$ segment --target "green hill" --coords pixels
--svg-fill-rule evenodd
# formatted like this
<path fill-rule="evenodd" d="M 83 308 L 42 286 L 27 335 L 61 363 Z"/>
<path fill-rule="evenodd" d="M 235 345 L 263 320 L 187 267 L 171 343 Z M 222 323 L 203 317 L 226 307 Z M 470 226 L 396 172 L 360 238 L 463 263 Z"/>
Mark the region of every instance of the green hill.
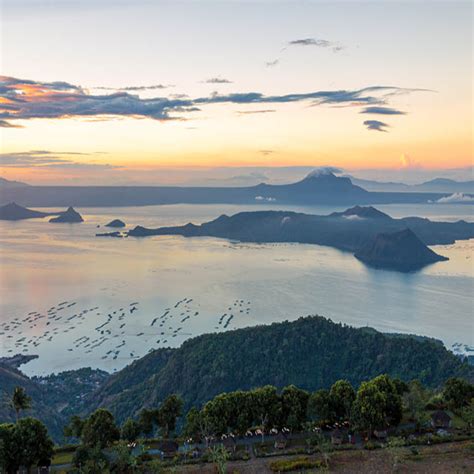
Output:
<path fill-rule="evenodd" d="M 429 387 L 438 387 L 450 376 L 473 377 L 473 369 L 446 349 L 437 341 L 408 336 L 392 336 L 367 328 L 357 329 L 314 316 L 303 318 L 293 322 L 275 323 L 271 325 L 245 328 L 218 334 L 207 334 L 188 340 L 179 349 L 160 349 L 135 362 L 110 377 L 105 384 L 86 401 L 88 411 L 101 406 L 110 408 L 119 421 L 132 416 L 142 408 L 156 406 L 169 394 L 176 393 L 183 398 L 187 406 L 199 405 L 222 392 L 251 388 L 268 384 L 280 387 L 292 384 L 311 391 L 329 386 L 339 379 L 347 379 L 354 385 L 383 373 L 408 381 L 417 378 Z"/>

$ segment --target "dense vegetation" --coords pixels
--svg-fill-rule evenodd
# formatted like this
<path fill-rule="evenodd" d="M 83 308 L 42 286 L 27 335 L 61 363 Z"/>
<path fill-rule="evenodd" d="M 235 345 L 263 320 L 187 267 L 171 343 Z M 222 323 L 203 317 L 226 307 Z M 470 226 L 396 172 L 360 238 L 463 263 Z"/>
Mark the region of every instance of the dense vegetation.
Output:
<path fill-rule="evenodd" d="M 137 416 L 141 409 L 157 407 L 168 395 L 176 393 L 183 399 L 185 410 L 204 403 L 221 393 L 272 385 L 279 389 L 292 384 L 309 391 L 328 388 L 338 379 L 347 379 L 353 386 L 382 373 L 407 381 L 418 378 L 427 387 L 439 387 L 451 376 L 473 379 L 473 369 L 434 340 L 420 337 L 383 334 L 369 328 L 354 329 L 320 317 L 308 317 L 292 322 L 275 323 L 269 326 L 259 326 L 218 334 L 203 335 L 186 341 L 180 348 L 156 350 L 111 376 L 103 371 L 84 369 L 43 377 L 28 378 L 16 368 L 0 362 L 0 421 L 15 421 L 15 414 L 8 399 L 16 386 L 24 387 L 33 400 L 28 414 L 45 422 L 51 435 L 57 441 L 62 440 L 62 429 L 71 415 L 78 414 L 85 416 L 100 407 L 109 409 L 120 423 Z"/>
<path fill-rule="evenodd" d="M 279 390 L 272 386 L 259 387 L 252 390 L 221 393 L 200 407 L 193 406 L 186 415 L 183 429 L 177 434 L 178 420 L 183 417 L 183 401 L 176 395 L 170 395 L 155 407 L 141 410 L 135 419 L 130 418 L 119 427 L 110 411 L 100 408 L 84 419 L 74 415 L 65 429 L 65 435 L 77 444 L 68 448 L 72 455 L 69 462 L 82 472 L 93 473 L 113 472 L 118 473 L 149 472 L 149 461 L 154 462 L 143 443 L 151 436 L 160 436 L 159 446 L 173 445 L 172 457 L 187 459 L 189 453 L 177 454 L 178 443 L 168 440 L 178 434 L 188 437 L 187 442 L 199 443 L 206 459 L 215 463 L 219 472 L 226 472 L 225 463 L 229 453 L 222 439 L 244 437 L 252 433 L 261 435 L 258 442 L 264 447 L 264 435 L 281 432 L 286 440 L 289 433 L 299 433 L 323 456 L 313 466 L 304 461 L 299 468 L 328 467 L 327 447 L 329 430 L 336 427 L 331 436 L 343 427 L 348 435 L 359 433 L 370 439 L 378 430 L 395 429 L 404 417 L 409 426 L 416 426 L 412 431 L 429 430 L 429 413 L 434 409 L 449 409 L 463 420 L 469 434 L 474 424 L 474 386 L 462 379 L 450 378 L 440 391 L 432 391 L 416 380 L 406 383 L 385 375 L 381 375 L 361 383 L 357 390 L 346 380 L 338 380 L 328 390 L 322 389 L 312 393 L 292 385 Z M 31 399 L 22 388 L 16 387 L 9 401 L 17 414 L 16 423 L 0 423 L 0 472 L 15 473 L 20 467 L 49 466 L 53 455 L 53 444 L 44 425 L 34 418 L 20 418 L 21 413 L 28 409 Z M 403 445 L 403 439 L 395 437 L 388 445 Z M 160 465 L 155 463 L 155 467 L 161 472 Z M 365 449 L 371 448 L 370 440 Z"/>
<path fill-rule="evenodd" d="M 3 360 L 0 364 L 0 422 L 15 421 L 15 413 L 11 406 L 10 396 L 16 387 L 21 387 L 25 389 L 31 398 L 31 405 L 28 414 L 45 422 L 51 435 L 57 440 L 62 438 L 63 427 L 70 415 L 80 410 L 83 405 L 84 398 L 108 378 L 109 374 L 103 371 L 87 368 L 50 375 L 46 377 L 37 377 L 29 378 L 14 366 Z"/>
<path fill-rule="evenodd" d="M 390 336 L 368 328 L 358 329 L 335 323 L 321 317 L 306 317 L 293 322 L 275 323 L 269 326 L 259 326 L 216 334 L 208 334 L 188 340 L 177 350 L 157 350 L 113 375 L 100 389 L 91 395 L 88 407 L 108 407 L 120 422 L 136 414 L 140 409 L 156 405 L 170 394 L 177 393 L 183 398 L 186 408 L 204 403 L 220 393 L 238 390 L 248 390 L 258 386 L 273 385 L 279 389 L 292 384 L 310 391 L 330 387 L 337 379 L 345 379 L 355 386 L 382 373 L 407 381 L 417 379 L 429 387 L 440 387 L 448 377 L 455 376 L 469 378 L 473 377 L 473 369 L 434 340 L 404 336 Z"/>

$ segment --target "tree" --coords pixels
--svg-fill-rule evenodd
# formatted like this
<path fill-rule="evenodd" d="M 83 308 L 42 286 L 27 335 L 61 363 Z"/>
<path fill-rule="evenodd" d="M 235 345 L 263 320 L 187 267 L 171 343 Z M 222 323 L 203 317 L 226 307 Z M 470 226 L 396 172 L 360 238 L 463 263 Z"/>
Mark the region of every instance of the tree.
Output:
<path fill-rule="evenodd" d="M 28 417 L 20 420 L 13 426 L 12 433 L 12 441 L 10 445 L 11 453 L 14 457 L 16 466 L 26 466 L 28 469 L 34 465 L 49 465 L 53 454 L 54 445 L 48 434 L 47 429 L 43 423 L 36 419 Z"/>
<path fill-rule="evenodd" d="M 13 433 L 14 425 L 10 423 L 0 424 L 0 472 L 7 472 L 16 471 L 17 467 L 14 463 L 13 454 Z"/>
<path fill-rule="evenodd" d="M 335 416 L 333 410 L 329 393 L 329 391 L 325 389 L 321 389 L 313 393 L 310 397 L 308 403 L 308 416 L 313 420 L 317 422 L 321 425 L 327 423 L 333 423 Z"/>
<path fill-rule="evenodd" d="M 31 397 L 28 396 L 24 388 L 17 386 L 14 390 L 11 401 L 11 404 L 16 414 L 16 419 L 18 422 L 20 411 L 29 409 L 31 406 Z"/>
<path fill-rule="evenodd" d="M 357 429 L 361 430 L 368 431 L 370 437 L 374 428 L 378 426 L 383 426 L 386 421 L 386 396 L 379 389 L 376 385 L 371 382 L 363 382 L 360 387 L 357 393 L 356 400 L 354 401 L 353 410 L 351 416 L 351 422 Z"/>
<path fill-rule="evenodd" d="M 84 444 L 89 447 L 94 447 L 98 446 L 102 449 L 110 445 L 114 441 L 118 440 L 120 436 L 120 432 L 115 423 L 113 415 L 108 410 L 102 409 L 98 409 L 85 421 L 81 436 Z"/>
<path fill-rule="evenodd" d="M 210 459 L 216 466 L 218 474 L 226 474 L 226 468 L 228 457 L 228 452 L 222 444 L 219 444 L 210 449 Z"/>
<path fill-rule="evenodd" d="M 86 474 L 91 474 L 106 473 L 109 463 L 107 458 L 99 445 L 91 447 L 89 446 L 82 445 L 77 448 L 72 461 L 74 466 L 80 469 L 80 472 Z"/>
<path fill-rule="evenodd" d="M 410 419 L 416 422 L 419 427 L 428 421 L 428 416 L 425 409 L 429 399 L 429 393 L 418 380 L 413 380 L 408 385 L 408 389 L 403 396 L 403 403 L 404 409 L 408 412 Z"/>
<path fill-rule="evenodd" d="M 443 392 L 443 396 L 444 400 L 448 403 L 449 407 L 454 410 L 459 409 L 469 404 L 474 396 L 474 386 L 468 382 L 462 379 L 458 378 L 451 378 L 446 381 Z"/>
<path fill-rule="evenodd" d="M 139 413 L 139 422 L 141 429 L 141 433 L 145 434 L 146 437 L 152 434 L 154 429 L 154 421 L 156 418 L 156 410 L 154 410 L 143 408 Z"/>
<path fill-rule="evenodd" d="M 464 407 L 460 410 L 460 415 L 463 421 L 465 421 L 471 430 L 474 426 L 474 398 L 473 398 L 470 403 L 470 404 Z"/>
<path fill-rule="evenodd" d="M 353 403 L 356 396 L 355 392 L 351 384 L 346 380 L 339 380 L 334 383 L 331 388 L 329 393 L 330 403 L 332 406 L 335 416 L 339 421 L 343 421 L 349 419 Z"/>
<path fill-rule="evenodd" d="M 298 388 L 293 385 L 291 385 L 284 388 L 281 393 L 282 412 L 285 425 L 292 430 L 297 430 L 301 429 L 302 424 L 306 421 L 306 417 L 309 395 L 307 391 Z"/>
<path fill-rule="evenodd" d="M 174 394 L 167 397 L 163 402 L 158 410 L 157 423 L 161 430 L 163 436 L 168 437 L 170 433 L 175 430 L 177 418 L 181 416 L 182 412 L 183 402 L 181 398 Z"/>
<path fill-rule="evenodd" d="M 386 405 L 385 409 L 386 423 L 393 426 L 397 426 L 401 421 L 403 412 L 402 399 L 396 384 L 394 382 L 388 375 L 380 375 L 371 380 L 386 397 Z"/>
<path fill-rule="evenodd" d="M 401 398 L 393 381 L 386 375 L 381 375 L 373 379 L 360 385 L 353 407 L 351 418 L 354 425 L 359 429 L 368 431 L 370 437 L 374 428 L 390 425 L 398 425 L 401 419 L 402 413 L 402 403 Z"/>
<path fill-rule="evenodd" d="M 69 438 L 74 438 L 78 439 L 81 437 L 83 428 L 84 428 L 85 421 L 78 416 L 74 414 L 70 419 L 69 424 L 64 427 L 64 435 Z"/>
<path fill-rule="evenodd" d="M 126 442 L 122 441 L 119 441 L 113 450 L 114 455 L 114 459 L 112 467 L 113 472 L 117 472 L 119 474 L 131 474 L 137 466 L 137 460 L 132 454 Z"/>
<path fill-rule="evenodd" d="M 252 404 L 252 409 L 254 413 L 254 417 L 262 428 L 262 431 L 277 426 L 281 424 L 281 400 L 275 387 L 270 385 L 269 385 L 255 389 L 251 392 Z"/>
<path fill-rule="evenodd" d="M 205 441 L 207 446 L 210 438 L 214 433 L 212 429 L 212 425 L 205 410 L 199 411 L 196 407 L 192 407 L 189 411 L 186 417 L 186 421 L 184 429 L 184 435 L 193 438 L 194 441 Z"/>
<path fill-rule="evenodd" d="M 210 432 L 215 435 L 219 435 L 225 433 L 234 427 L 232 417 L 235 417 L 234 405 L 230 396 L 224 392 L 223 394 L 218 395 L 206 403 L 202 411 L 205 419 L 207 421 Z"/>
<path fill-rule="evenodd" d="M 130 418 L 128 418 L 124 423 L 121 428 L 121 439 L 131 442 L 136 441 L 140 434 L 141 430 L 140 423 Z"/>

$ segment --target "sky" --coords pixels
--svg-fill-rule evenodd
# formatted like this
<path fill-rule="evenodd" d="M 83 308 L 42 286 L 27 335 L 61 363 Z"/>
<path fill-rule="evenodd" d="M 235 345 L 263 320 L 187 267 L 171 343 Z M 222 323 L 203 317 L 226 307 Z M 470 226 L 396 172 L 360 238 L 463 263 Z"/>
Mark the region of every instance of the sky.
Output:
<path fill-rule="evenodd" d="M 472 64 L 472 3 L 451 1 L 396 2 L 255 1 L 1 0 L 0 119 L 0 176 L 40 184 L 187 184 L 225 180 L 241 184 L 273 176 L 283 180 L 312 167 L 333 166 L 362 177 L 393 178 L 411 182 L 438 175 L 472 180 L 473 137 Z"/>

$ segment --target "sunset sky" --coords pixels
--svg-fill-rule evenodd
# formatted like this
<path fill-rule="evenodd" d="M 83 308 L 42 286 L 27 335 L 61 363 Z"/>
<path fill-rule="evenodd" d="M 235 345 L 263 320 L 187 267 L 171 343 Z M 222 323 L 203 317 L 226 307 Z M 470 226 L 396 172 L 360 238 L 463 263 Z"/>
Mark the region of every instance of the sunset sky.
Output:
<path fill-rule="evenodd" d="M 0 136 L 0 176 L 35 183 L 94 184 L 135 183 L 188 183 L 195 177 L 211 177 L 241 175 L 247 167 L 253 173 L 273 167 L 307 167 L 331 165 L 359 175 L 409 179 L 454 168 L 457 179 L 472 179 L 473 134 L 472 59 L 472 2 L 410 2 L 226 1 L 212 1 L 2 0 L 1 25 Z"/>

